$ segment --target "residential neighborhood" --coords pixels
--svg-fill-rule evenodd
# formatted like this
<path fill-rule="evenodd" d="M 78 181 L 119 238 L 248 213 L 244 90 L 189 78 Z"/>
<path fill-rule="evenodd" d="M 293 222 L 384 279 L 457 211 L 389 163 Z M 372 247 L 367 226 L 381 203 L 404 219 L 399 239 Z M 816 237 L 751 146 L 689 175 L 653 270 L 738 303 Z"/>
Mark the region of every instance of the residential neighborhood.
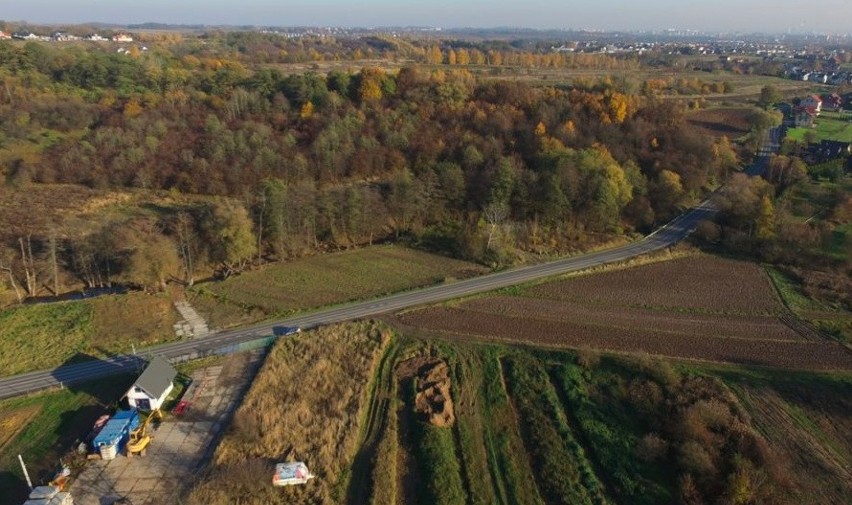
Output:
<path fill-rule="evenodd" d="M 10 34 L 0 31 L 0 40 L 4 40 L 13 39 L 31 41 L 58 42 L 81 41 L 106 42 L 110 41 L 115 42 L 125 43 L 134 41 L 133 35 L 125 33 L 120 33 L 107 37 L 97 33 L 93 33 L 85 36 L 80 36 L 60 31 L 53 32 L 51 35 L 41 35 L 28 31 L 17 31 Z"/>

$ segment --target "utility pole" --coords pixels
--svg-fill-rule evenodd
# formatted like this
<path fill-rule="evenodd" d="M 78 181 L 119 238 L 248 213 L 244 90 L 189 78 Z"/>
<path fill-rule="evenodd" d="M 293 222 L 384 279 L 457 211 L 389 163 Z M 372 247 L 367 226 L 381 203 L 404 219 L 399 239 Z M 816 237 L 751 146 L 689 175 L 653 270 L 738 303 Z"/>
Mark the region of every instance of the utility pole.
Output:
<path fill-rule="evenodd" d="M 34 490 L 33 489 L 32 483 L 29 476 L 25 465 L 22 457 L 19 453 L 18 458 L 19 460 L 30 491 Z"/>

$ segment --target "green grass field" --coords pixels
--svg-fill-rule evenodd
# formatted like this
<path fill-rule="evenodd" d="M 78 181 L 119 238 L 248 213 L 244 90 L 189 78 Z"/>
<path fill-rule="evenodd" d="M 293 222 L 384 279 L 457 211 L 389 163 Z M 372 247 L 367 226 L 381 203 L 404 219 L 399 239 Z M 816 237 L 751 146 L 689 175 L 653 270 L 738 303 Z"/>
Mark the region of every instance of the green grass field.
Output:
<path fill-rule="evenodd" d="M 815 121 L 814 128 L 790 128 L 787 132 L 787 137 L 798 142 L 804 142 L 807 131 L 814 131 L 814 141 L 818 143 L 823 140 L 833 140 L 847 142 L 852 142 L 852 120 L 840 117 L 840 114 L 832 112 L 822 112 Z"/>
<path fill-rule="evenodd" d="M 176 338 L 172 326 L 177 320 L 178 316 L 166 295 L 149 295 L 141 293 L 131 293 L 123 295 L 107 296 L 86 300 L 15 306 L 0 311 L 0 326 L 3 336 L 0 342 L 0 376 L 9 375 L 57 366 L 72 360 L 81 360 L 129 352 L 133 345 L 140 347 Z"/>
<path fill-rule="evenodd" d="M 319 255 L 281 264 L 275 264 L 228 279 L 224 282 L 202 284 L 193 289 L 192 304 L 217 327 L 227 327 L 276 316 L 284 316 L 308 309 L 354 301 L 484 273 L 486 269 L 477 265 L 398 246 L 383 245 L 331 254 Z"/>

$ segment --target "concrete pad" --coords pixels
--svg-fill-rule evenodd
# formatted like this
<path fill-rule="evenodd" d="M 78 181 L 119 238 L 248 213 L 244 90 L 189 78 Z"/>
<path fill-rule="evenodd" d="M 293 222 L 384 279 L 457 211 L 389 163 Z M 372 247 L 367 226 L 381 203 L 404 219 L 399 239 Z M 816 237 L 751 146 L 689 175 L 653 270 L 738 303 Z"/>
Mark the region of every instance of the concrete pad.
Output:
<path fill-rule="evenodd" d="M 144 478 L 138 480 L 133 488 L 133 494 L 142 493 L 149 493 L 158 490 L 159 486 L 159 478 Z"/>
<path fill-rule="evenodd" d="M 137 480 L 133 479 L 122 479 L 124 480 L 117 481 L 113 487 L 113 491 L 117 494 L 124 495 L 128 493 L 136 486 Z"/>

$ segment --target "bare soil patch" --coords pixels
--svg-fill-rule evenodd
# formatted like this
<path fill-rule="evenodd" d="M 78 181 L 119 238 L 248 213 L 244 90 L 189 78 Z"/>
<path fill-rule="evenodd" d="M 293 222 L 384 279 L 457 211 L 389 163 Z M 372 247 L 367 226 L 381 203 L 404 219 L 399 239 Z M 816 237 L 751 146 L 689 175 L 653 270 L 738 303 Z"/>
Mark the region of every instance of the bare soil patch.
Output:
<path fill-rule="evenodd" d="M 449 368 L 446 362 L 440 361 L 429 366 L 421 368 L 417 375 L 417 392 L 415 398 L 415 410 L 431 424 L 438 427 L 448 427 L 453 425 L 455 418 L 453 404 L 450 392 L 451 386 L 449 374 Z"/>
<path fill-rule="evenodd" d="M 631 268 L 578 277 L 536 286 L 527 291 L 531 296 L 592 304 L 654 308 L 682 311 L 711 312 L 731 314 L 780 314 L 785 310 L 766 274 L 756 264 L 708 256 L 695 256 Z"/>
<path fill-rule="evenodd" d="M 43 408 L 39 405 L 31 405 L 9 411 L 0 411 L 0 451 L 24 429 L 28 424 Z"/>
<path fill-rule="evenodd" d="M 478 336 L 509 342 L 544 344 L 553 346 L 588 347 L 620 352 L 643 352 L 670 357 L 811 370 L 852 370 L 852 353 L 839 345 L 828 342 L 800 342 L 755 340 L 668 332 L 659 328 L 615 328 L 579 322 L 571 323 L 536 318 L 536 314 L 529 314 L 525 317 L 514 317 L 491 314 L 484 314 L 457 308 L 430 308 L 401 316 L 401 321 L 407 325 L 455 334 Z"/>
<path fill-rule="evenodd" d="M 464 311 L 523 318 L 532 315 L 537 319 L 568 323 L 581 322 L 586 325 L 628 329 L 641 328 L 651 328 L 671 334 L 677 334 L 744 339 L 788 341 L 793 342 L 807 340 L 783 323 L 775 316 L 700 314 L 668 312 L 629 307 L 615 307 L 604 305 L 583 305 L 555 300 L 520 298 L 500 296 L 492 298 L 473 300 L 463 305 Z"/>

